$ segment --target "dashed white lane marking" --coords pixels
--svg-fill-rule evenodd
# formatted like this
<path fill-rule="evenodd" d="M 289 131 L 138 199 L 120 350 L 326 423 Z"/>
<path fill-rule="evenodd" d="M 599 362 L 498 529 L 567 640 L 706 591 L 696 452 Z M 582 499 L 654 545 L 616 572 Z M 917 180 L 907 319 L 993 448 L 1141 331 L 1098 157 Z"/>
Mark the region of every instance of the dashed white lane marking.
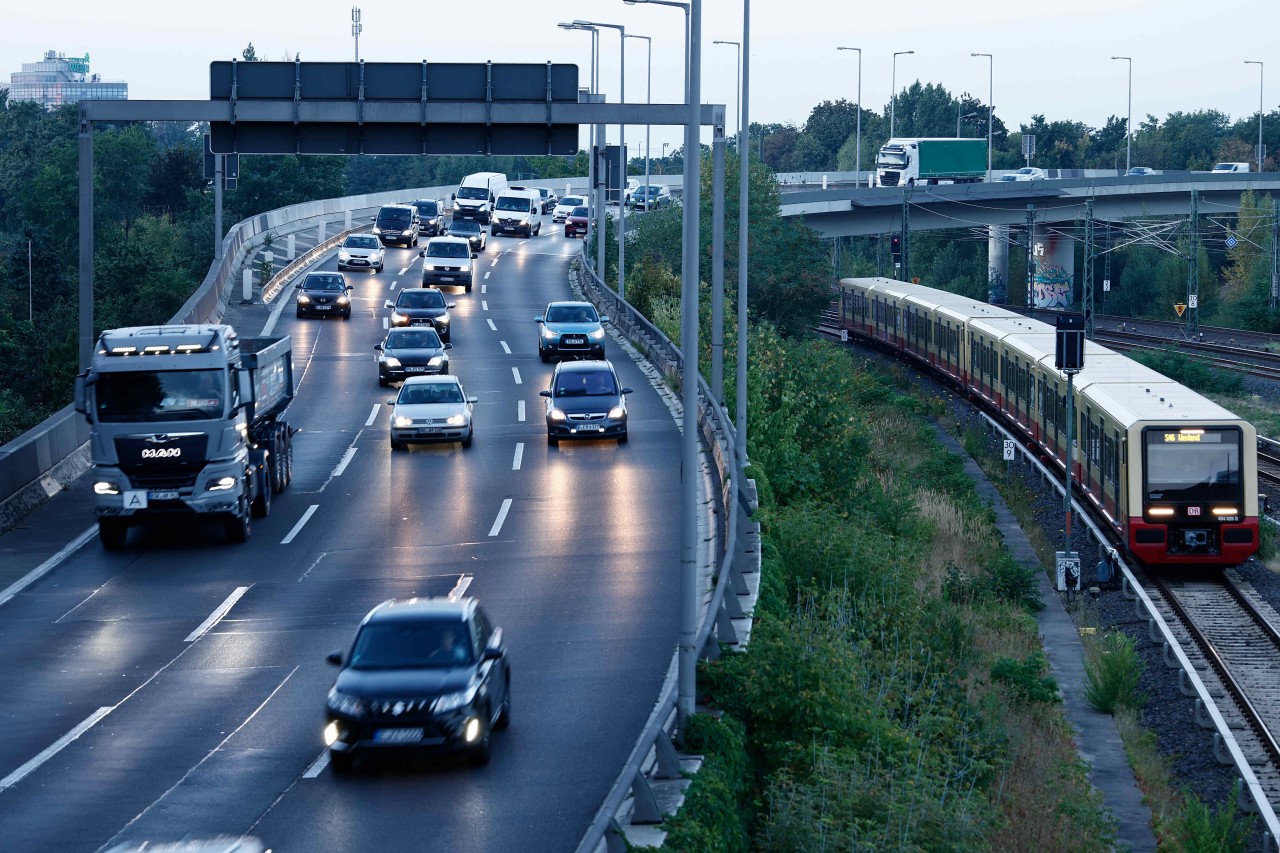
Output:
<path fill-rule="evenodd" d="M 317 777 L 329 765 L 329 754 L 326 748 L 320 755 L 308 768 L 301 776 L 305 779 L 312 779 Z"/>
<path fill-rule="evenodd" d="M 497 328 L 492 319 L 487 319 L 487 323 L 491 330 L 496 332 Z"/>
<path fill-rule="evenodd" d="M 486 271 L 484 275 L 484 279 L 486 280 L 490 277 L 491 273 L 491 271 Z"/>
<path fill-rule="evenodd" d="M 480 293 L 489 293 L 489 285 L 483 283 L 480 287 Z"/>
<path fill-rule="evenodd" d="M 376 404 L 372 406 L 370 415 L 366 421 L 365 426 L 372 426 L 383 406 Z"/>
<path fill-rule="evenodd" d="M 94 725 L 113 710 L 115 706 L 102 706 L 82 722 L 33 758 L 28 761 L 7 776 L 0 780 L 0 792 L 15 785 L 87 731 Z"/>
<path fill-rule="evenodd" d="M 504 341 L 500 341 L 500 344 L 505 354 L 511 355 L 511 350 L 508 344 Z"/>
<path fill-rule="evenodd" d="M 498 259 L 496 256 L 491 263 L 491 267 L 493 267 L 497 265 Z"/>
<path fill-rule="evenodd" d="M 520 470 L 522 462 L 524 447 L 523 441 L 516 444 L 513 458 L 512 469 L 514 471 Z"/>
<path fill-rule="evenodd" d="M 382 326 L 384 330 L 389 329 L 389 317 L 382 317 Z"/>
<path fill-rule="evenodd" d="M 452 601 L 456 601 L 460 599 L 464 596 L 472 581 L 473 577 L 470 575 L 463 574 L 448 595 L 448 599 Z"/>
<path fill-rule="evenodd" d="M 304 513 L 300 519 L 285 537 L 281 540 L 281 544 L 287 544 L 291 543 L 317 509 L 319 505 L 311 505 Z"/>
<path fill-rule="evenodd" d="M 521 400 L 517 402 L 517 421 L 522 422 L 526 421 L 525 410 L 525 401 Z"/>
<path fill-rule="evenodd" d="M 97 528 L 96 524 L 86 529 L 67 545 L 22 578 L 0 592 L 0 605 L 4 604 L 28 586 L 54 569 L 97 534 Z"/>
<path fill-rule="evenodd" d="M 503 502 L 501 507 L 488 535 L 490 537 L 496 537 L 499 533 L 510 509 L 512 502 L 512 498 L 506 498 Z"/>
<path fill-rule="evenodd" d="M 512 371 L 515 384 L 519 385 L 522 384 L 522 379 L 518 367 L 513 366 Z"/>
<path fill-rule="evenodd" d="M 220 621 L 230 610 L 239 599 L 249 590 L 248 586 L 237 587 L 237 588 L 200 625 L 185 638 L 184 642 L 191 643 L 198 639 Z"/>
<path fill-rule="evenodd" d="M 399 272 L 399 275 L 403 275 L 406 274 L 409 268 L 405 267 L 406 268 L 402 268 Z"/>
<path fill-rule="evenodd" d="M 390 285 L 389 289 L 391 290 L 395 290 L 398 284 L 398 280 L 394 280 Z"/>
<path fill-rule="evenodd" d="M 487 300 L 482 300 L 481 306 L 483 311 L 487 311 L 488 307 Z"/>
<path fill-rule="evenodd" d="M 341 476 L 355 455 L 357 448 L 353 446 L 348 448 L 342 459 L 332 472 L 331 477 Z"/>

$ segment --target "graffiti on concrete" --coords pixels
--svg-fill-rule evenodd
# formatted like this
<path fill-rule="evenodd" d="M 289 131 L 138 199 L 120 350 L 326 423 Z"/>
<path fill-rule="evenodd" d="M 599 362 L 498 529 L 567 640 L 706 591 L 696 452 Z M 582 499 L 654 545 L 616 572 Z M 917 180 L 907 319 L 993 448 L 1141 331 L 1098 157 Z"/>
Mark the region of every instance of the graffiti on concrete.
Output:
<path fill-rule="evenodd" d="M 990 304 L 1002 305 L 1008 303 L 1008 283 L 1004 274 L 999 270 L 993 267 L 988 268 L 988 300 Z"/>
<path fill-rule="evenodd" d="M 1070 308 L 1072 304 L 1072 274 L 1061 264 L 1043 264 L 1037 263 L 1033 281 L 1036 308 Z"/>

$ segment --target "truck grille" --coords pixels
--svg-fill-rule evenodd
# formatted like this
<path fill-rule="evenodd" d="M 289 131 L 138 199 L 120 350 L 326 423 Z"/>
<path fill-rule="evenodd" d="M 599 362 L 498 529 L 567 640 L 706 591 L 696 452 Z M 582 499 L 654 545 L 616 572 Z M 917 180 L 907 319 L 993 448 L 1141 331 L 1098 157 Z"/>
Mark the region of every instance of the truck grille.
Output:
<path fill-rule="evenodd" d="M 205 463 L 208 437 L 205 433 L 172 433 L 141 436 L 121 436 L 114 439 L 121 470 L 127 475 L 132 483 L 140 487 L 173 489 L 192 486 Z"/>

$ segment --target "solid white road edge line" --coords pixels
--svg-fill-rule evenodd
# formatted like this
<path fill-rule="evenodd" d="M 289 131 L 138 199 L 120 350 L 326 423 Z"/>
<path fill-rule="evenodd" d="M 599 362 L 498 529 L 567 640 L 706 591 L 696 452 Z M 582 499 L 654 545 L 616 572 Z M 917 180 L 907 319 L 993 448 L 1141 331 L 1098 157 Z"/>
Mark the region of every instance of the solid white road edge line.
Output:
<path fill-rule="evenodd" d="M 94 725 L 113 710 L 117 706 L 103 706 L 96 711 L 65 735 L 30 760 L 25 763 L 7 776 L 0 780 L 0 792 L 15 785 L 87 731 Z"/>
<path fill-rule="evenodd" d="M 92 538 L 97 535 L 97 528 L 96 524 L 84 531 L 54 555 L 42 563 L 22 578 L 0 592 L 0 606 L 9 601 L 26 587 L 40 578 L 59 565 Z"/>
<path fill-rule="evenodd" d="M 214 610 L 194 631 L 185 638 L 184 642 L 191 643 L 198 639 L 220 621 L 243 595 L 250 589 L 247 585 L 235 589 L 219 607 Z"/>
<path fill-rule="evenodd" d="M 500 344 L 505 354 L 509 355 L 511 354 L 511 350 L 508 344 L 504 341 L 500 341 Z"/>
<path fill-rule="evenodd" d="M 365 424 L 365 427 L 372 426 L 377 417 L 378 414 L 383 407 L 375 403 L 372 407 L 370 415 Z"/>
<path fill-rule="evenodd" d="M 524 448 L 524 442 L 520 442 L 515 445 L 515 448 L 512 469 L 513 471 L 520 470 Z"/>
<path fill-rule="evenodd" d="M 317 509 L 319 505 L 311 505 L 304 513 L 300 519 L 285 537 L 281 540 L 281 544 L 290 544 Z"/>
<path fill-rule="evenodd" d="M 473 579 L 472 575 L 463 574 L 448 595 L 448 599 L 455 602 L 464 596 Z"/>
<path fill-rule="evenodd" d="M 518 367 L 513 366 L 512 371 L 515 384 L 520 385 L 522 384 L 522 379 Z"/>
<path fill-rule="evenodd" d="M 333 471 L 331 477 L 341 476 L 353 458 L 358 448 L 354 446 L 348 448 L 345 454 Z"/>
<path fill-rule="evenodd" d="M 496 537 L 499 533 L 510 509 L 512 502 L 512 498 L 505 498 L 496 518 L 488 534 L 489 537 Z"/>

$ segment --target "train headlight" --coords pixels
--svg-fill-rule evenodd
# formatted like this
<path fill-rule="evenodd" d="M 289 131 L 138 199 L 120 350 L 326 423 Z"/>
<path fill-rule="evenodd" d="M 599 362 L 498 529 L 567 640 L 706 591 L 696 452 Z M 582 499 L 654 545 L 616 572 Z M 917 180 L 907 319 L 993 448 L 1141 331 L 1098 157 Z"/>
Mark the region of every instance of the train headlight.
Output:
<path fill-rule="evenodd" d="M 1173 516 L 1175 512 L 1173 508 L 1167 507 L 1148 507 L 1147 512 L 1150 516 L 1162 517 Z"/>
<path fill-rule="evenodd" d="M 1211 513 L 1215 516 L 1238 516 L 1238 508 L 1234 507 L 1214 507 Z"/>

